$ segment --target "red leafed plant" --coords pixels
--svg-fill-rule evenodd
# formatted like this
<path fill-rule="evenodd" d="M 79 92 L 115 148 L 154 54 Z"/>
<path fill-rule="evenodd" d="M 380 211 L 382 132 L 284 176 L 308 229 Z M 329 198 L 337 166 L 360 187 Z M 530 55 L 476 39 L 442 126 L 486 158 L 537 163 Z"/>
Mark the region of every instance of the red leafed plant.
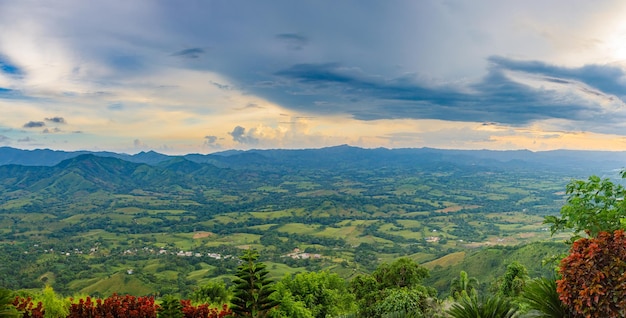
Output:
<path fill-rule="evenodd" d="M 195 306 L 192 305 L 190 300 L 180 300 L 181 304 L 184 308 L 182 310 L 185 318 L 221 318 L 229 316 L 232 312 L 225 303 L 221 309 L 211 308 L 206 304 Z"/>
<path fill-rule="evenodd" d="M 557 290 L 562 301 L 576 312 L 579 317 L 626 317 L 626 237 L 623 230 L 616 230 L 613 234 L 601 231 L 596 238 L 582 238 L 574 242 L 569 255 L 561 261 L 559 273 L 563 276 L 557 283 Z"/>
<path fill-rule="evenodd" d="M 123 318 L 156 318 L 158 305 L 155 304 L 153 297 L 137 297 L 129 295 L 121 296 L 115 294 L 103 300 L 98 298 L 95 303 L 88 296 L 85 300 L 80 299 L 78 303 L 73 303 L 70 308 L 70 313 L 67 318 L 81 318 L 85 317 L 96 318 L 106 318 L 110 317 Z"/>
<path fill-rule="evenodd" d="M 20 297 L 16 297 L 13 304 L 20 313 L 22 318 L 44 318 L 44 309 L 42 303 L 38 302 L 36 306 L 35 306 L 30 297 L 26 298 Z"/>

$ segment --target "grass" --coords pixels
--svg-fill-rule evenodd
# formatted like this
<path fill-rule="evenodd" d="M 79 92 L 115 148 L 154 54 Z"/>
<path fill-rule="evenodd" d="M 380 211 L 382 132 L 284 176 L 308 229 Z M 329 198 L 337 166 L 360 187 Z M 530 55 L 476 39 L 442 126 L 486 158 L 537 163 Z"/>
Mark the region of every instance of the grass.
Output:
<path fill-rule="evenodd" d="M 458 252 L 452 253 L 449 254 L 434 260 L 424 263 L 423 266 L 428 267 L 426 268 L 432 269 L 437 266 L 446 267 L 448 267 L 459 263 L 464 259 L 466 255 L 466 251 L 462 251 Z"/>
<path fill-rule="evenodd" d="M 115 293 L 122 294 L 128 294 L 140 296 L 141 295 L 148 295 L 155 292 L 155 286 L 151 286 L 141 281 L 135 276 L 124 273 L 117 273 L 105 278 L 99 279 L 98 278 L 84 281 L 84 283 L 91 283 L 79 290 L 82 293 L 89 294 L 93 294 L 97 292 L 104 295 L 109 295 Z"/>

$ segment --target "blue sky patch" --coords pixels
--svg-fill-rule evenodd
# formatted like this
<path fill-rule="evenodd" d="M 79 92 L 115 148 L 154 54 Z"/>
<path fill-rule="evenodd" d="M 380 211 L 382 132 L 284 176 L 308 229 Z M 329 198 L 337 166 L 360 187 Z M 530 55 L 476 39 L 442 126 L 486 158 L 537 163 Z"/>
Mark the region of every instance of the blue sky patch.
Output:
<path fill-rule="evenodd" d="M 0 70 L 4 73 L 15 75 L 17 75 L 22 74 L 22 72 L 18 67 L 14 65 L 9 63 L 1 57 L 0 58 Z"/>

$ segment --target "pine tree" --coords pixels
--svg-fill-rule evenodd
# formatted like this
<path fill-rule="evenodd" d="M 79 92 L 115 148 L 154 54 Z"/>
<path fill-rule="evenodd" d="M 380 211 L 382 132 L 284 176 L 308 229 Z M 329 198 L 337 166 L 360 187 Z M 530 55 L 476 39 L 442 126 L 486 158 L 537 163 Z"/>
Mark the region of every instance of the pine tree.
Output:
<path fill-rule="evenodd" d="M 175 297 L 170 295 L 163 296 L 162 302 L 158 310 L 158 318 L 183 318 L 184 316 L 183 311 L 183 307 L 179 299 Z"/>
<path fill-rule="evenodd" d="M 235 285 L 234 295 L 231 301 L 232 305 L 232 310 L 237 316 L 258 318 L 267 316 L 268 311 L 272 308 L 278 305 L 278 302 L 271 300 L 270 296 L 274 291 L 273 282 L 267 277 L 269 273 L 263 263 L 257 261 L 259 255 L 256 250 L 249 249 L 245 251 L 241 258 L 242 264 L 238 266 L 236 277 L 234 281 Z"/>

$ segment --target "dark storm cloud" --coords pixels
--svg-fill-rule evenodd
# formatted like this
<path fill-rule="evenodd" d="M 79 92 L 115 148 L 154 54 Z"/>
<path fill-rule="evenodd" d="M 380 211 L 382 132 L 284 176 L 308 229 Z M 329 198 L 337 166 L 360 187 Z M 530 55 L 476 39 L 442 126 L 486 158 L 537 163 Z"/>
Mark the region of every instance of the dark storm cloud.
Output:
<path fill-rule="evenodd" d="M 65 124 L 67 123 L 63 117 L 52 117 L 50 118 L 45 118 L 45 121 L 48 121 L 54 123 L 61 124 Z"/>
<path fill-rule="evenodd" d="M 44 125 L 46 124 L 42 121 L 31 121 L 29 122 L 24 124 L 23 127 L 24 128 L 38 128 L 46 126 Z"/>
<path fill-rule="evenodd" d="M 554 81 L 570 82 L 575 81 L 583 83 L 604 93 L 620 96 L 624 96 L 626 92 L 626 86 L 624 80 L 626 79 L 624 70 L 621 67 L 608 65 L 597 65 L 593 64 L 575 68 L 568 68 L 551 65 L 544 62 L 536 61 L 519 61 L 496 56 L 487 59 L 492 63 L 498 67 L 504 69 L 524 72 L 532 74 L 548 76 Z"/>
<path fill-rule="evenodd" d="M 205 52 L 205 50 L 201 48 L 188 48 L 190 49 L 186 49 L 173 53 L 172 56 L 194 59 L 201 57 Z"/>
<path fill-rule="evenodd" d="M 567 68 L 551 66 L 540 62 L 522 62 L 496 57 L 488 59 L 492 63 L 487 74 L 477 82 L 463 87 L 440 85 L 431 85 L 408 78 L 384 79 L 380 77 L 366 74 L 359 70 L 336 63 L 314 64 L 297 64 L 275 73 L 289 89 L 282 87 L 282 91 L 290 91 L 289 95 L 270 90 L 270 95 L 276 97 L 282 104 L 311 111 L 327 112 L 340 111 L 352 114 L 355 118 L 365 120 L 403 118 L 461 121 L 496 122 L 518 125 L 525 124 L 536 120 L 553 118 L 573 120 L 588 120 L 590 115 L 601 115 L 606 111 L 594 101 L 549 89 L 537 89 L 504 72 L 517 71 L 537 76 L 545 82 L 573 86 L 576 90 L 592 97 L 601 97 L 610 101 L 613 95 L 622 95 L 626 88 L 621 82 L 624 74 L 620 68 L 591 65 L 579 68 Z"/>

